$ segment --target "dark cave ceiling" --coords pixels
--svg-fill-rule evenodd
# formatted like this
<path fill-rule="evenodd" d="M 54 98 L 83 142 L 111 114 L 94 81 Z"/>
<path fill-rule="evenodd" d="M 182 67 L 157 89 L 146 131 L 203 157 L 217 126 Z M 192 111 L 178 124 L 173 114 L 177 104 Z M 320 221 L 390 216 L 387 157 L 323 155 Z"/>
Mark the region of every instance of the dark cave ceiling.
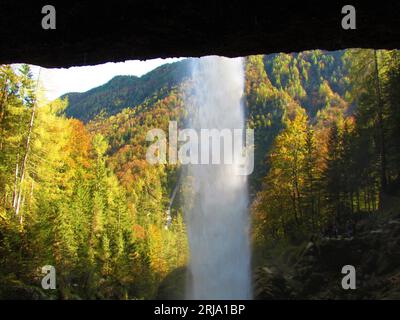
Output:
<path fill-rule="evenodd" d="M 49 67 L 64 67 L 139 59 L 199 56 L 207 55 L 240 56 L 278 52 L 291 52 L 313 49 L 334 50 L 352 47 L 400 48 L 400 1 L 383 1 L 371 3 L 364 1 L 329 1 L 298 1 L 294 3 L 278 1 L 210 1 L 125 1 L 117 0 L 100 2 L 86 1 L 31 1 L 26 3 L 7 0 L 1 0 L 0 5 L 0 63 L 17 63 L 22 62 Z M 342 15 L 341 10 L 345 4 L 351 4 L 356 8 L 357 30 L 344 30 L 341 26 Z M 52 4 L 56 9 L 56 30 L 43 30 L 40 22 L 44 16 L 40 11 L 45 4 Z"/>

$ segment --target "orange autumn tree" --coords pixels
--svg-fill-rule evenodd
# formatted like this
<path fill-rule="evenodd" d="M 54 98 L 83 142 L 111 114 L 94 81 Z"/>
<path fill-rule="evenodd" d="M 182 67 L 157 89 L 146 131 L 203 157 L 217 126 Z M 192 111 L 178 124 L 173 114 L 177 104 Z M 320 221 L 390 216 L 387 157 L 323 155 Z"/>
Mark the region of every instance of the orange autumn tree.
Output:
<path fill-rule="evenodd" d="M 317 204 L 316 185 L 319 173 L 316 169 L 317 160 L 316 145 L 314 133 L 309 123 L 304 109 L 298 108 L 285 120 L 285 128 L 276 138 L 268 159 L 270 169 L 263 182 L 263 190 L 259 192 L 253 205 L 253 210 L 256 223 L 255 233 L 256 241 L 259 237 L 263 241 L 269 236 L 276 239 L 283 237 L 300 237 L 302 232 L 317 229 Z"/>

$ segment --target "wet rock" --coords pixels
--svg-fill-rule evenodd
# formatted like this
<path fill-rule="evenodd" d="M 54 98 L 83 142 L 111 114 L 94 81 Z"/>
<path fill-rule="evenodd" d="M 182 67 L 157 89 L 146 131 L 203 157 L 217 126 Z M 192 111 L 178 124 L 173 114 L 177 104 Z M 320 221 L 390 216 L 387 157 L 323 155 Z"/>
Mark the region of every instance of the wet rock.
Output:
<path fill-rule="evenodd" d="M 267 267 L 263 267 L 257 269 L 254 276 L 254 299 L 271 300 L 275 300 L 290 299 L 292 296 L 292 289 L 289 284 L 287 280 L 280 271 L 275 268 Z"/>
<path fill-rule="evenodd" d="M 291 291 L 286 298 L 301 299 L 400 299 L 400 220 L 391 218 L 386 221 L 378 221 L 371 219 L 365 221 L 362 230 L 358 229 L 357 234 L 352 238 L 341 237 L 333 238 L 323 238 L 317 241 L 304 243 L 299 254 L 286 260 L 287 265 L 281 267 L 286 273 L 279 275 L 269 269 L 259 270 L 257 286 L 257 297 L 261 299 L 270 299 L 283 296 L 283 287 Z M 353 265 L 356 269 L 356 290 L 344 290 L 341 286 L 342 275 L 341 270 L 344 265 Z M 291 253 L 295 251 L 291 246 L 290 249 Z"/>
<path fill-rule="evenodd" d="M 163 300 L 178 300 L 185 299 L 185 293 L 187 274 L 187 267 L 179 267 L 167 275 L 160 285 L 157 294 L 156 299 Z"/>

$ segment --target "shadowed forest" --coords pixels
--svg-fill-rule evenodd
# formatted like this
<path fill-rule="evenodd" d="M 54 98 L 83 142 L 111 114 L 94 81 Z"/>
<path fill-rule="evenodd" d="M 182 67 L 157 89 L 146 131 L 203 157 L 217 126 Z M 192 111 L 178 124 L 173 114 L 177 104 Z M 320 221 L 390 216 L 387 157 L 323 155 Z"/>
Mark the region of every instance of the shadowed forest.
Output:
<path fill-rule="evenodd" d="M 177 121 L 182 128 L 188 119 L 183 96 L 193 86 L 187 59 L 162 66 L 141 77 L 118 76 L 101 86 L 82 93 L 69 93 L 50 103 L 43 98 L 46 83 L 34 80 L 29 66 L 0 65 L 0 299 L 134 299 L 183 298 L 189 252 L 182 201 L 183 186 L 179 182 L 181 165 L 151 165 L 146 160 L 146 133 L 154 127 L 168 131 L 168 121 Z M 245 58 L 245 110 L 248 127 L 255 130 L 255 170 L 249 177 L 254 299 L 334 298 L 400 298 L 400 51 L 350 49 L 333 52 L 315 50 L 298 53 L 249 56 Z M 359 291 L 346 293 L 340 288 L 341 266 L 352 263 L 357 269 Z M 57 274 L 57 290 L 41 289 L 41 268 L 46 265 L 56 266 Z"/>

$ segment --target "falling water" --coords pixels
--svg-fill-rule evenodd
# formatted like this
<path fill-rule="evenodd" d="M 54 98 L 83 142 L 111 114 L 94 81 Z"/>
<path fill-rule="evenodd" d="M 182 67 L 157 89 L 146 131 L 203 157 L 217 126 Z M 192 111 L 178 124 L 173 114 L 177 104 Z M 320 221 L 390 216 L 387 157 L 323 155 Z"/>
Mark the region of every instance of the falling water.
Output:
<path fill-rule="evenodd" d="M 187 297 L 191 299 L 250 299 L 250 254 L 248 234 L 249 225 L 248 216 L 248 199 L 247 180 L 246 176 L 237 174 L 238 163 L 231 164 L 212 164 L 190 165 L 188 169 L 187 177 L 191 184 L 191 197 L 186 212 L 190 249 L 190 258 Z M 189 126 L 197 130 L 202 129 L 244 129 L 245 125 L 243 106 L 241 102 L 244 89 L 244 75 L 243 62 L 241 58 L 230 59 L 221 57 L 212 56 L 193 60 L 193 73 L 194 89 L 189 94 L 192 107 L 189 112 L 190 117 Z"/>

